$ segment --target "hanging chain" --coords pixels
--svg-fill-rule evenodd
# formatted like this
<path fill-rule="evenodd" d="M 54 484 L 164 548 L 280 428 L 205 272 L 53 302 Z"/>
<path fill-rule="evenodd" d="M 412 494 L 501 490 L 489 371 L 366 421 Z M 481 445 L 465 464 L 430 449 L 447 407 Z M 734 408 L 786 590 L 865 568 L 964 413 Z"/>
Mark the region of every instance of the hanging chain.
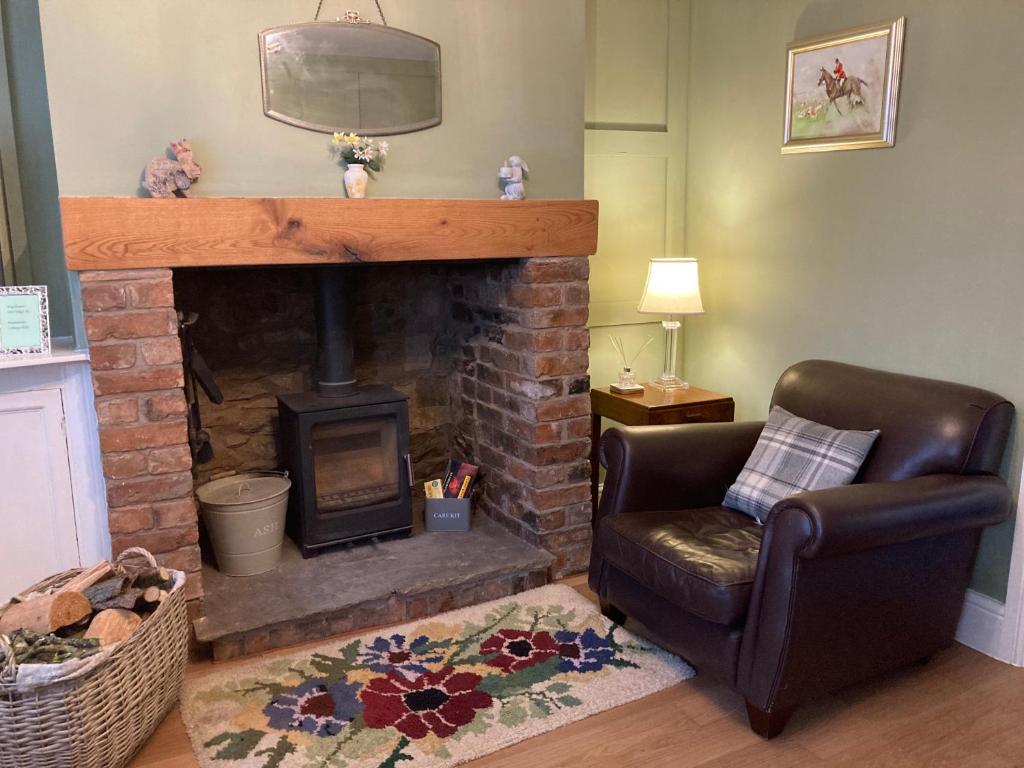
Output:
<path fill-rule="evenodd" d="M 380 0 L 374 0 L 383 26 L 388 26 L 386 19 L 384 15 L 380 4 Z M 319 0 L 314 17 L 314 22 L 318 21 L 324 2 L 324 0 Z M 357 12 L 354 17 L 358 18 Z M 348 13 L 346 13 L 346 17 L 348 17 Z"/>

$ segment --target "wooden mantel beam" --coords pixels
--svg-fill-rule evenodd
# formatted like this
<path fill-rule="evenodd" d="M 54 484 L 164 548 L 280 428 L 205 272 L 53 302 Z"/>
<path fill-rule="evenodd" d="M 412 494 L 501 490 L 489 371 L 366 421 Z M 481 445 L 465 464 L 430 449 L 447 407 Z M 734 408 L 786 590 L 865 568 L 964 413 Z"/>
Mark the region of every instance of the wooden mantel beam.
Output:
<path fill-rule="evenodd" d="M 597 247 L 598 202 L 590 200 L 536 200 L 505 202 L 496 200 L 446 199 L 220 198 L 159 199 L 118 197 L 63 197 L 61 201 L 66 260 L 69 270 L 90 270 L 183 267 L 466 260 L 594 254 Z"/>

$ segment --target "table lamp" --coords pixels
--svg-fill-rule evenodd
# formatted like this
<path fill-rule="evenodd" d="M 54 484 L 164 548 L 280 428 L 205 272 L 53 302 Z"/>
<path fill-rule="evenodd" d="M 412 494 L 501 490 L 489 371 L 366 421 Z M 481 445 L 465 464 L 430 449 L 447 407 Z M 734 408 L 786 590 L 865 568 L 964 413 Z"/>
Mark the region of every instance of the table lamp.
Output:
<path fill-rule="evenodd" d="M 686 389 L 690 385 L 676 376 L 677 336 L 681 323 L 672 316 L 679 315 L 703 314 L 704 310 L 700 297 L 697 260 L 692 258 L 651 258 L 645 288 L 637 310 L 641 313 L 660 314 L 669 316 L 661 322 L 665 332 L 665 349 L 663 373 L 658 379 L 650 383 L 653 387 L 666 391 Z"/>

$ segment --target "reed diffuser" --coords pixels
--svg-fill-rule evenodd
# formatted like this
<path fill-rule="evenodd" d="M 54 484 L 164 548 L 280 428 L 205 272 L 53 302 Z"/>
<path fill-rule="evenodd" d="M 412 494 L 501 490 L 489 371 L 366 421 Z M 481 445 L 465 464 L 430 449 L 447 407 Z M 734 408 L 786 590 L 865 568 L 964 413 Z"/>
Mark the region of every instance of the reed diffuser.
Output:
<path fill-rule="evenodd" d="M 617 352 L 622 362 L 622 369 L 618 375 L 618 382 L 610 384 L 610 390 L 615 393 L 622 394 L 636 394 L 644 391 L 644 387 L 636 382 L 636 376 L 632 369 L 633 364 L 640 355 L 653 342 L 653 337 L 648 338 L 631 358 L 627 356 L 624 344 L 620 337 L 609 335 L 610 341 Z"/>

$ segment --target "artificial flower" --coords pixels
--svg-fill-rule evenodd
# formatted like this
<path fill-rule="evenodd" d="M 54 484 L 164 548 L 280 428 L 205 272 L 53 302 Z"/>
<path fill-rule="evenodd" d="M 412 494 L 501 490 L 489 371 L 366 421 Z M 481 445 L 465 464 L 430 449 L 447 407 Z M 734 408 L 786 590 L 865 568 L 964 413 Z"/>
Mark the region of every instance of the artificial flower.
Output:
<path fill-rule="evenodd" d="M 549 632 L 544 631 L 536 632 L 513 629 L 502 629 L 480 644 L 481 655 L 494 655 L 486 663 L 510 673 L 535 665 L 558 655 L 558 644 Z"/>
<path fill-rule="evenodd" d="M 323 737 L 336 736 L 364 707 L 357 695 L 359 683 L 350 683 L 344 678 L 333 684 L 326 680 L 311 680 L 303 683 L 289 693 L 276 695 L 263 709 L 263 714 L 268 717 L 268 725 L 273 728 L 285 730 L 297 730 Z"/>
<path fill-rule="evenodd" d="M 453 735 L 459 728 L 472 722 L 478 710 L 490 708 L 494 702 L 490 694 L 477 689 L 482 676 L 468 672 L 456 672 L 454 667 L 449 666 L 435 672 L 428 672 L 411 679 L 392 672 L 385 677 L 374 678 L 367 683 L 359 694 L 365 707 L 363 714 L 366 725 L 371 728 L 393 727 L 409 738 L 420 739 L 431 733 L 443 738 Z"/>

